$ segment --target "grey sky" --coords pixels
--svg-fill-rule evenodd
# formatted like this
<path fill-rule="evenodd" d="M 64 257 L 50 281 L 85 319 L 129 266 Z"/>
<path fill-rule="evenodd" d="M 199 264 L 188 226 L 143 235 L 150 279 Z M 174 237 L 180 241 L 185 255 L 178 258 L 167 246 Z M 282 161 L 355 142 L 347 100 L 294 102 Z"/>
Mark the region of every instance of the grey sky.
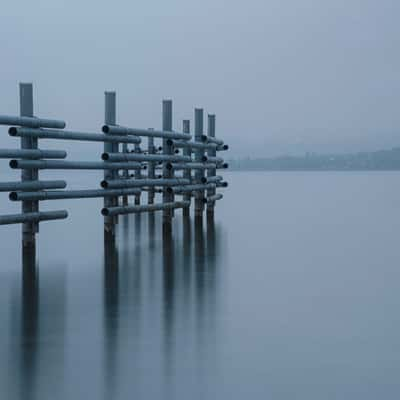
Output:
<path fill-rule="evenodd" d="M 18 110 L 17 81 L 33 81 L 35 86 L 35 111 L 38 116 L 64 118 L 71 129 L 97 129 L 103 121 L 103 92 L 107 89 L 116 89 L 118 98 L 118 123 L 139 127 L 160 127 L 161 98 L 173 98 L 175 113 L 175 129 L 181 129 L 181 118 L 192 118 L 194 106 L 204 107 L 206 112 L 217 113 L 217 135 L 225 138 L 232 146 L 232 156 L 255 156 L 310 151 L 347 151 L 372 149 L 400 145 L 400 24 L 400 2 L 396 0 L 206 0 L 200 1 L 180 0 L 158 1 L 40 0 L 32 1 L 2 0 L 0 19 L 0 43 L 2 58 L 0 80 L 0 114 L 15 114 Z M 5 134 L 0 138 L 0 146 L 12 146 L 16 142 Z M 94 146 L 78 145 L 81 152 L 89 151 Z"/>

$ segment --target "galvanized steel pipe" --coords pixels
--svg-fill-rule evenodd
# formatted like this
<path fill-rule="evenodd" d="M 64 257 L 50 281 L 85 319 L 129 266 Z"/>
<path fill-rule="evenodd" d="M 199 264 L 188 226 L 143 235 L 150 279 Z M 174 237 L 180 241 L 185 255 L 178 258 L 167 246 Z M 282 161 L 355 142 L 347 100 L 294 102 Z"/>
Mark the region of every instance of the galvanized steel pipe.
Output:
<path fill-rule="evenodd" d="M 182 141 L 172 140 L 168 143 L 170 143 L 176 148 L 182 148 L 201 149 L 205 149 L 203 150 L 210 149 L 216 149 L 219 147 L 215 144 L 210 144 L 199 142 L 192 142 L 186 141 L 188 142 Z"/>
<path fill-rule="evenodd" d="M 46 130 L 42 129 L 20 128 L 15 127 L 11 127 L 8 131 L 10 136 L 25 137 L 31 137 L 47 139 L 72 140 L 83 141 L 99 142 L 118 143 L 129 143 L 131 144 L 140 143 L 141 139 L 139 137 L 129 136 L 118 136 L 102 134 L 67 131 L 55 130 L 48 129 Z"/>
<path fill-rule="evenodd" d="M 120 188 L 141 187 L 167 186 L 182 185 L 189 184 L 190 182 L 189 180 L 180 178 L 176 178 L 166 179 L 161 178 L 157 179 L 144 179 L 138 180 L 134 179 L 124 180 L 105 180 L 100 183 L 103 188 Z"/>
<path fill-rule="evenodd" d="M 113 163 L 109 162 L 71 161 L 59 161 L 37 160 L 10 160 L 9 164 L 12 169 L 55 169 L 70 170 L 74 169 L 91 170 L 113 170 L 132 169 L 141 167 L 140 163 L 133 162 L 129 162 Z"/>
<path fill-rule="evenodd" d="M 66 125 L 65 121 L 58 120 L 46 119 L 33 117 L 23 116 L 17 117 L 19 116 L 12 116 L 0 115 L 0 125 L 15 125 L 33 128 L 45 128 L 64 129 Z M 32 85 L 30 84 L 20 84 L 23 85 Z"/>
<path fill-rule="evenodd" d="M 0 149 L 0 158 L 11 158 L 34 159 L 48 158 L 52 159 L 64 159 L 67 155 L 66 151 L 52 150 L 30 149 Z"/>
<path fill-rule="evenodd" d="M 0 192 L 18 191 L 27 190 L 32 190 L 55 189 L 64 189 L 67 185 L 66 181 L 59 180 L 57 181 L 34 181 L 12 182 L 4 182 L 0 183 Z"/>
<path fill-rule="evenodd" d="M 132 135 L 150 137 L 160 138 L 167 139 L 173 139 L 190 140 L 192 135 L 188 134 L 175 132 L 171 130 L 167 130 L 163 127 L 163 131 L 155 130 L 141 129 L 133 128 L 129 128 L 118 126 L 113 126 L 105 125 L 101 128 L 104 133 L 121 135 Z M 165 100 L 168 102 L 171 100 Z"/>
<path fill-rule="evenodd" d="M 10 215 L 6 215 L 0 216 L 0 225 L 16 224 L 21 223 L 28 223 L 44 221 L 64 219 L 68 217 L 68 213 L 65 209 L 61 211 L 37 212 L 26 213 Z"/>
<path fill-rule="evenodd" d="M 56 191 L 23 192 L 11 192 L 9 196 L 11 201 L 39 200 L 41 201 L 48 200 L 71 199 L 96 198 L 112 197 L 114 196 L 133 195 L 140 194 L 140 189 L 119 189 L 113 190 L 99 189 L 94 190 L 86 190 Z"/>
<path fill-rule="evenodd" d="M 174 209 L 178 208 L 187 207 L 191 203 L 184 201 L 178 201 L 176 202 L 166 203 L 146 205 L 135 206 L 131 206 L 123 207 L 124 206 L 109 208 L 103 208 L 102 215 L 107 216 L 121 215 L 126 214 L 139 213 L 153 211 L 157 211 L 169 209 Z"/>
<path fill-rule="evenodd" d="M 158 162 L 156 161 L 177 162 L 190 162 L 191 158 L 186 156 L 168 155 L 164 155 L 148 154 L 148 155 L 137 153 L 103 153 L 101 158 L 105 161 L 117 162 L 118 161 L 153 161 Z"/>

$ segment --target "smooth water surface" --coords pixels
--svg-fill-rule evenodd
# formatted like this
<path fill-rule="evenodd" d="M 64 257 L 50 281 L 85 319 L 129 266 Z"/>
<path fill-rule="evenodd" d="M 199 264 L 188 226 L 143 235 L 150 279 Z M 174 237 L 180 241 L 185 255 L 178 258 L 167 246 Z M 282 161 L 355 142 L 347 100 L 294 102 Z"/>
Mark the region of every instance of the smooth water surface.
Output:
<path fill-rule="evenodd" d="M 230 185 L 218 207 L 214 224 L 183 221 L 180 212 L 176 212 L 172 237 L 162 237 L 160 214 L 151 219 L 148 215 L 121 217 L 118 229 L 118 253 L 104 252 L 101 200 L 76 200 L 45 202 L 42 209 L 69 209 L 69 220 L 42 223 L 40 232 L 37 268 L 22 270 L 20 255 L 20 227 L 0 227 L 1 268 L 0 273 L 0 399 L 186 399 L 398 399 L 400 395 L 400 267 L 400 174 L 392 172 L 304 173 L 226 173 Z M 70 187 L 89 187 L 80 174 L 73 174 Z M 2 214 L 19 209 L 1 196 Z"/>

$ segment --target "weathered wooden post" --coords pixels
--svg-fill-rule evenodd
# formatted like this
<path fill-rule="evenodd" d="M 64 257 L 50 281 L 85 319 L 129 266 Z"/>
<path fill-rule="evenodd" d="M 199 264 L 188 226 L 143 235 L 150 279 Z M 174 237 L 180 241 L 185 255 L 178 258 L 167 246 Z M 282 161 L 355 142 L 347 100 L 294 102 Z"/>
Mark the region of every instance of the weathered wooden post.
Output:
<path fill-rule="evenodd" d="M 190 133 L 190 120 L 183 120 L 183 133 Z M 183 179 L 188 179 L 191 183 L 191 171 L 192 170 L 188 169 L 183 171 Z M 183 150 L 183 155 L 191 157 L 192 150 L 191 147 L 184 147 Z M 185 217 L 189 217 L 190 215 L 190 206 L 188 207 L 184 207 L 183 210 L 183 216 Z M 192 194 L 188 193 L 184 195 L 183 200 L 190 201 L 191 199 L 191 195 Z"/>
<path fill-rule="evenodd" d="M 203 142 L 203 109 L 195 109 L 194 124 L 194 136 L 195 142 Z M 204 190 L 199 191 L 195 198 L 195 218 L 202 218 L 204 207 L 204 201 L 203 203 L 204 195 Z M 201 163 L 203 161 L 204 153 L 204 149 L 200 147 L 195 150 L 195 162 Z M 204 178 L 205 170 L 203 169 L 195 169 L 195 177 L 196 183 L 201 183 L 203 176 Z"/>
<path fill-rule="evenodd" d="M 116 125 L 116 92 L 105 92 L 105 125 Z M 107 243 L 115 243 L 115 222 L 118 216 L 104 216 L 104 238 Z M 104 208 L 116 206 L 118 202 L 118 198 L 112 197 L 104 197 Z M 117 144 L 106 142 L 104 142 L 104 153 L 112 153 L 116 152 L 115 149 L 118 149 L 118 142 Z M 104 172 L 104 180 L 109 181 L 115 179 L 116 172 L 113 170 L 107 170 L 107 168 Z"/>
<path fill-rule="evenodd" d="M 216 120 L 215 115 L 208 115 L 208 128 L 207 135 L 211 138 L 215 138 L 215 134 Z M 214 214 L 215 202 L 209 201 L 211 202 L 207 202 L 207 219 L 214 219 Z M 207 178 L 211 178 L 216 176 L 216 168 L 210 168 L 207 172 Z M 206 154 L 210 157 L 216 157 L 216 148 L 209 148 Z M 216 195 L 216 188 L 211 188 L 213 189 L 208 189 L 207 193 L 207 197 Z"/>
<path fill-rule="evenodd" d="M 162 131 L 172 131 L 172 100 L 164 100 L 162 104 Z M 168 208 L 163 211 L 163 229 L 168 232 L 171 230 L 172 218 L 172 209 Z M 164 137 L 162 146 L 163 150 L 163 155 L 173 155 L 173 144 Z M 163 162 L 163 179 L 169 179 L 173 178 L 174 174 L 173 170 L 168 167 L 168 162 Z M 169 203 L 174 201 L 174 195 L 168 192 L 166 186 L 163 189 L 163 203 Z"/>
<path fill-rule="evenodd" d="M 23 258 L 30 258 L 35 260 L 36 256 L 36 242 L 35 233 L 38 232 L 38 222 L 25 222 L 22 226 L 22 242 Z M 20 95 L 20 113 L 21 117 L 34 117 L 33 102 L 33 85 L 30 83 L 20 83 L 19 87 Z M 34 180 L 38 180 L 38 169 L 21 169 L 21 181 L 25 182 Z M 21 149 L 37 149 L 38 139 L 33 137 L 21 137 Z M 22 204 L 22 213 L 38 212 L 38 202 L 28 201 L 24 201 Z"/>

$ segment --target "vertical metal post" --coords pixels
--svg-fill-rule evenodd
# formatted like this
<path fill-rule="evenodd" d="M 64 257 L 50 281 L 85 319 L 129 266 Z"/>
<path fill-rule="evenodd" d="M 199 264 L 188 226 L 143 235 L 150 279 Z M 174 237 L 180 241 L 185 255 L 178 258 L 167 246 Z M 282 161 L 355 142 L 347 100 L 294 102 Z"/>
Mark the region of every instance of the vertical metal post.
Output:
<path fill-rule="evenodd" d="M 208 118 L 208 126 L 207 135 L 210 137 L 215 138 L 215 136 L 216 120 L 215 115 L 210 115 L 209 113 Z M 207 217 L 208 219 L 212 219 L 214 218 L 214 214 L 215 202 L 209 202 L 211 203 L 207 203 Z M 216 176 L 216 168 L 212 168 L 207 170 L 207 175 L 208 177 L 212 177 Z M 216 149 L 209 149 L 207 154 L 211 157 L 215 157 L 216 155 Z M 214 189 L 209 189 L 207 192 L 208 197 L 216 194 L 216 190 Z"/>
<path fill-rule="evenodd" d="M 127 143 L 123 143 L 122 148 L 122 152 L 126 154 L 127 152 L 128 154 L 128 147 Z M 128 205 L 128 196 L 126 195 L 124 195 L 122 199 L 123 205 Z M 124 178 L 127 179 L 129 178 L 129 170 L 124 170 L 123 173 Z"/>
<path fill-rule="evenodd" d="M 105 124 L 110 125 L 116 125 L 116 92 L 105 92 Z M 110 241 L 115 242 L 115 222 L 117 217 L 104 217 L 104 225 L 105 241 L 110 242 Z M 104 197 L 104 208 L 109 207 L 116 206 L 118 202 L 118 198 L 112 197 Z M 116 146 L 112 143 L 104 142 L 104 152 L 114 152 L 117 147 L 118 150 L 118 143 Z M 104 180 L 110 180 L 114 179 L 117 172 L 114 172 L 114 170 L 104 170 Z"/>
<path fill-rule="evenodd" d="M 136 179 L 141 179 L 141 170 L 140 168 L 136 168 L 134 171 L 135 180 Z M 135 196 L 134 204 L 136 205 L 140 205 L 140 201 L 141 195 L 140 193 L 136 195 Z M 134 151 L 139 154 L 141 153 L 141 149 L 139 144 L 135 144 L 134 147 Z"/>
<path fill-rule="evenodd" d="M 195 109 L 194 124 L 195 124 L 194 131 L 194 138 L 196 142 L 201 142 L 203 133 L 203 109 Z M 199 196 L 196 196 L 195 201 L 195 218 L 201 218 L 203 214 L 204 208 L 203 197 L 204 199 L 204 190 L 199 192 Z M 199 148 L 195 152 L 195 161 L 201 163 L 204 155 L 204 150 Z M 199 169 L 195 171 L 195 178 L 197 183 L 201 183 L 201 179 L 205 176 L 205 171 Z"/>
<path fill-rule="evenodd" d="M 183 133 L 190 133 L 190 120 L 183 120 Z M 191 171 L 192 170 L 188 169 L 183 171 L 183 178 L 185 179 L 189 179 L 191 182 Z M 183 155 L 186 156 L 191 156 L 192 151 L 190 147 L 184 147 L 183 150 Z M 183 216 L 185 217 L 189 217 L 190 215 L 190 206 L 188 207 L 184 207 L 183 210 Z M 183 200 L 187 200 L 190 201 L 191 197 L 190 193 L 188 193 L 183 196 Z"/>
<path fill-rule="evenodd" d="M 155 162 L 151 161 L 147 163 L 148 167 L 148 178 L 151 179 L 155 179 Z M 154 139 L 153 137 L 148 137 L 148 154 L 155 154 Z M 148 204 L 154 204 L 155 193 L 153 187 L 149 187 L 148 196 Z"/>
<path fill-rule="evenodd" d="M 162 107 L 162 131 L 172 131 L 172 100 L 163 100 Z M 172 222 L 172 209 L 167 209 L 163 211 L 163 228 L 166 232 L 170 231 Z M 162 146 L 164 155 L 173 155 L 173 146 L 169 144 L 167 139 L 163 139 L 163 144 Z M 168 179 L 173 178 L 174 174 L 173 170 L 167 169 L 167 162 L 163 162 L 163 178 Z M 163 192 L 163 203 L 171 202 L 174 201 L 174 195 L 169 193 L 168 192 L 166 187 L 164 187 Z"/>
<path fill-rule="evenodd" d="M 23 259 L 26 255 L 34 260 L 36 256 L 36 251 L 35 234 L 38 230 L 38 223 L 32 222 L 34 223 L 24 223 L 22 226 L 22 235 Z M 20 97 L 20 116 L 32 117 L 34 116 L 33 105 L 33 85 L 30 83 L 20 83 L 19 87 Z M 33 149 L 37 148 L 37 138 L 25 137 L 21 137 L 21 149 Z M 38 178 L 38 170 L 21 169 L 21 181 L 29 181 Z M 33 212 L 38 210 L 38 202 L 28 201 L 22 201 L 22 212 L 25 213 Z"/>

